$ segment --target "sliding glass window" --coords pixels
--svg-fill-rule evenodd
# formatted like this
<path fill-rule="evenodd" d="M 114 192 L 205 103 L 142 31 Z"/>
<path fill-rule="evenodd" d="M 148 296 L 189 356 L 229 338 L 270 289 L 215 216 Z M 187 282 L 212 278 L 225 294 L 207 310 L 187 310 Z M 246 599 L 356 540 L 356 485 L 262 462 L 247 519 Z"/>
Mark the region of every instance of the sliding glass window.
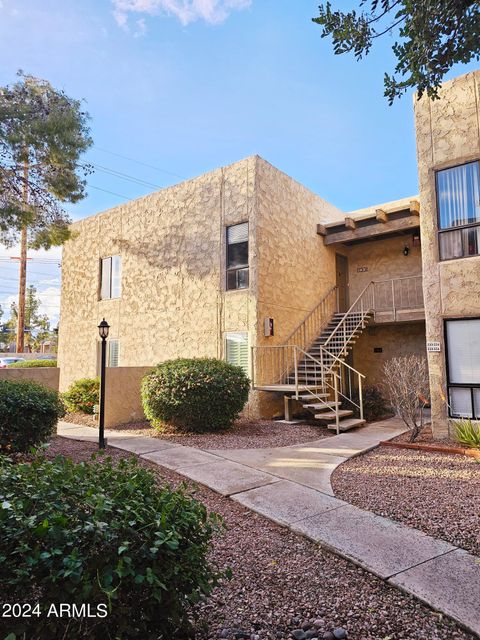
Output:
<path fill-rule="evenodd" d="M 480 163 L 477 161 L 436 172 L 436 179 L 439 237 L 440 260 L 445 260 L 476 255 L 480 254 Z"/>

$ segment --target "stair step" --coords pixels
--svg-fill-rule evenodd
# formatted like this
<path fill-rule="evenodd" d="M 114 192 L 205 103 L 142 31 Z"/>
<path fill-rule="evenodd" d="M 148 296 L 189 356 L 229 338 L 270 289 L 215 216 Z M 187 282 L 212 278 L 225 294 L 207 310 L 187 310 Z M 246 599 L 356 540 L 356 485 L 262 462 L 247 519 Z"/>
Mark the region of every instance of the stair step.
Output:
<path fill-rule="evenodd" d="M 341 406 L 341 402 L 327 402 L 325 403 L 304 404 L 303 406 L 307 409 L 322 410 L 332 409 L 336 406 Z"/>
<path fill-rule="evenodd" d="M 350 429 L 364 425 L 366 422 L 365 420 L 354 418 L 339 421 L 339 431 L 342 432 L 350 430 Z M 336 423 L 331 423 L 327 425 L 329 430 L 336 430 Z"/>
<path fill-rule="evenodd" d="M 316 398 L 328 398 L 330 394 L 328 393 L 315 393 L 314 395 L 310 394 L 299 395 L 299 400 L 302 401 L 312 401 Z"/>
<path fill-rule="evenodd" d="M 314 417 L 321 420 L 335 420 L 336 418 L 336 413 L 334 412 L 330 412 L 326 413 L 323 413 L 317 414 L 316 413 Z M 338 413 L 340 418 L 348 417 L 349 416 L 353 415 L 353 411 L 344 409 L 346 410 L 339 410 Z"/>

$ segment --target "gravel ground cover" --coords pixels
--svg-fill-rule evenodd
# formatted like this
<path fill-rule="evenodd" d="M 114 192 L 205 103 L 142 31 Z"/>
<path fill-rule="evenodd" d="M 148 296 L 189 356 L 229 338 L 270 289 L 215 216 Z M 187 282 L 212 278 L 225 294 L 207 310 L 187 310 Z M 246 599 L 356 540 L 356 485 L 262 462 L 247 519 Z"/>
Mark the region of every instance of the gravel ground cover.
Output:
<path fill-rule="evenodd" d="M 234 423 L 232 428 L 221 432 L 196 434 L 191 433 L 165 432 L 160 433 L 151 427 L 150 423 L 146 421 L 120 425 L 114 428 L 120 431 L 126 431 L 140 435 L 164 439 L 184 445 L 205 449 L 231 449 L 264 448 L 287 446 L 322 439 L 336 434 L 319 424 L 305 422 L 293 424 L 270 420 L 252 420 L 241 418 Z M 68 414 L 64 420 L 85 426 L 97 426 L 92 416 L 86 416 L 82 414 Z"/>
<path fill-rule="evenodd" d="M 252 640 L 295 638 L 301 640 L 312 638 L 331 640 L 346 638 L 354 640 L 473 640 L 473 636 L 416 601 L 352 564 L 321 549 L 312 542 L 277 525 L 204 487 L 198 487 L 195 496 L 224 517 L 228 528 L 224 536 L 216 540 L 212 552 L 212 559 L 220 568 L 231 567 L 234 577 L 217 587 L 212 596 L 197 608 L 196 639 L 200 640 L 244 638 Z M 98 448 L 94 445 L 55 437 L 47 455 L 67 454 L 76 460 L 87 460 Z M 147 462 L 140 461 L 155 472 L 160 481 L 166 481 L 175 486 L 185 479 L 177 474 Z M 126 457 L 126 452 L 108 449 L 114 458 Z"/>
<path fill-rule="evenodd" d="M 386 447 L 382 447 L 349 460 L 341 465 L 334 471 L 331 481 L 336 496 L 354 505 L 419 529 L 432 536 L 442 539 L 480 555 L 480 463 L 473 458 L 456 454 L 447 454 Z"/>
<path fill-rule="evenodd" d="M 461 448 L 465 446 L 463 445 L 453 438 L 447 437 L 439 439 L 438 438 L 434 439 L 431 427 L 429 426 L 424 427 L 417 438 L 415 439 L 414 444 L 438 445 L 450 447 Z M 410 432 L 406 432 L 392 439 L 393 442 L 410 443 Z"/>

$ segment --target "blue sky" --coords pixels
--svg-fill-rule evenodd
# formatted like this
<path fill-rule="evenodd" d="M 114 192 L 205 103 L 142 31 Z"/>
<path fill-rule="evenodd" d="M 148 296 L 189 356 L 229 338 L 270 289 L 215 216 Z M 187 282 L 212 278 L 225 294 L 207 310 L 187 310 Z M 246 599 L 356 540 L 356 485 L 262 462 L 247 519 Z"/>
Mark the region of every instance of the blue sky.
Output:
<path fill-rule="evenodd" d="M 317 0 L 41 0 L 2 0 L 0 11 L 0 84 L 12 83 L 17 68 L 47 79 L 70 95 L 85 99 L 95 145 L 85 158 L 99 167 L 122 173 L 150 184 L 138 184 L 98 169 L 89 179 L 89 196 L 79 204 L 67 207 L 73 218 L 81 218 L 129 199 L 257 153 L 337 206 L 346 211 L 417 193 L 417 182 L 411 94 L 389 107 L 383 95 L 383 72 L 392 70 L 394 61 L 388 37 L 360 64 L 350 56 L 333 56 L 330 41 L 320 39 L 320 27 L 310 21 L 317 13 Z M 15 291 L 16 266 L 0 264 L 0 303 L 4 308 Z M 49 313 L 55 317 L 58 306 L 58 283 L 39 284 L 40 291 L 52 290 Z M 31 282 L 38 282 L 45 263 L 31 261 Z M 349 8 L 354 1 L 333 2 L 338 7 Z M 451 75 L 457 75 L 473 67 L 457 67 Z M 50 276 L 58 278 L 58 268 L 52 266 Z"/>

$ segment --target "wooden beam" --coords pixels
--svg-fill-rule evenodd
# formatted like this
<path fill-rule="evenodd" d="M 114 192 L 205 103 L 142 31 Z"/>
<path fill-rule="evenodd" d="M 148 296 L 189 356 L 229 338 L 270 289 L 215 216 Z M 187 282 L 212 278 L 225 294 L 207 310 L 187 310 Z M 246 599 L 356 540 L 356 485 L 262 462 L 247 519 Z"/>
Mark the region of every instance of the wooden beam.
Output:
<path fill-rule="evenodd" d="M 420 214 L 420 204 L 417 200 L 414 200 L 410 201 L 410 212 L 412 215 L 419 216 Z"/>
<path fill-rule="evenodd" d="M 322 236 L 326 236 L 327 235 L 327 231 L 326 227 L 322 224 L 317 224 L 317 234 Z"/>
<path fill-rule="evenodd" d="M 356 240 L 366 240 L 399 231 L 407 230 L 419 227 L 419 220 L 417 216 L 409 216 L 411 217 L 402 218 L 395 220 L 390 220 L 385 223 L 379 223 L 364 227 L 360 227 L 353 230 L 342 231 L 327 235 L 324 240 L 325 245 L 355 241 Z"/>
<path fill-rule="evenodd" d="M 376 215 L 376 220 L 379 222 L 383 223 L 387 223 L 388 221 L 388 216 L 386 212 L 382 209 L 376 209 L 375 213 Z"/>
<path fill-rule="evenodd" d="M 356 223 L 354 219 L 350 217 L 345 217 L 345 227 L 352 230 L 356 229 Z"/>

